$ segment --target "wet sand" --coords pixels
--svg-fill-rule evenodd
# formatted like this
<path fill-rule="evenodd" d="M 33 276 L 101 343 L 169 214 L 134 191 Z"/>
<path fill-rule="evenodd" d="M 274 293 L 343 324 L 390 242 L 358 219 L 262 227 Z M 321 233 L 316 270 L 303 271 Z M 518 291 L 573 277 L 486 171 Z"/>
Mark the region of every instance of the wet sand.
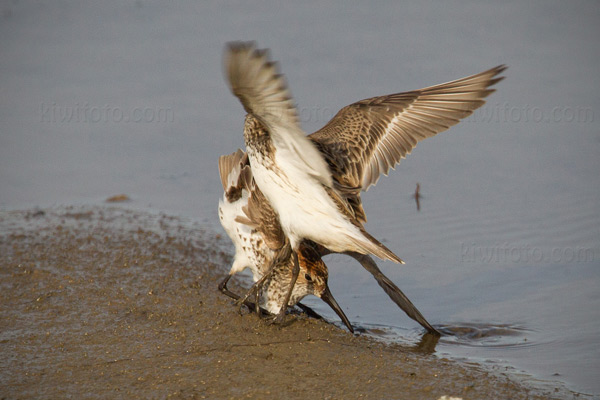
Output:
<path fill-rule="evenodd" d="M 526 387 L 503 374 L 491 373 L 476 365 L 441 359 L 429 353 L 429 334 L 419 346 L 382 344 L 364 336 L 356 336 L 324 321 L 291 314 L 286 326 L 272 326 L 252 314 L 241 315 L 230 299 L 218 292 L 217 285 L 229 268 L 230 258 L 227 240 L 195 223 L 168 216 L 101 207 L 65 208 L 46 210 L 0 212 L 0 398 L 263 398 L 368 398 L 437 399 L 444 395 L 470 399 L 546 399 L 552 396 Z M 243 290 L 235 280 L 228 286 L 238 293 Z"/>

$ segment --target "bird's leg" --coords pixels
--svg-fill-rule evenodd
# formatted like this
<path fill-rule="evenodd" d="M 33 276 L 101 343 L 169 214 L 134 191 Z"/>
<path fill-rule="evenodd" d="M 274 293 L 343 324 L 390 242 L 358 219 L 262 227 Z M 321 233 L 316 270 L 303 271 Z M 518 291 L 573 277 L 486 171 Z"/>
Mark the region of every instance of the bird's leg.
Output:
<path fill-rule="evenodd" d="M 259 313 L 260 305 L 259 307 L 260 301 L 260 294 L 262 290 L 262 286 L 265 284 L 263 283 L 260 288 L 256 289 L 255 292 L 254 300 L 255 308 L 256 313 L 260 316 L 261 314 Z"/>
<path fill-rule="evenodd" d="M 256 282 L 253 285 L 248 291 L 243 298 L 239 298 L 238 303 L 240 308 L 249 301 L 247 300 L 254 294 L 255 301 L 254 306 L 255 304 L 255 310 L 258 314 L 260 292 L 266 280 L 269 278 L 271 270 L 274 266 L 270 266 L 268 271 Z"/>
<path fill-rule="evenodd" d="M 227 288 L 227 284 L 230 279 L 232 275 L 227 275 L 223 281 L 218 285 L 218 288 L 221 292 L 237 301 L 240 301 L 240 296 L 232 292 Z M 264 309 L 258 306 L 258 299 L 256 303 L 245 300 L 241 300 L 242 304 L 246 306 L 250 310 L 255 310 L 258 315 L 264 314 L 267 315 L 271 315 L 271 313 Z"/>
<path fill-rule="evenodd" d="M 228 274 L 223 281 L 220 282 L 218 286 L 219 291 L 232 298 L 235 300 L 239 300 L 240 296 L 232 292 L 227 288 L 227 284 L 230 279 L 232 275 Z"/>
<path fill-rule="evenodd" d="M 284 260 L 288 258 L 291 250 L 288 242 L 278 252 L 271 262 L 267 270 L 263 276 L 257 281 L 253 285 L 246 294 L 243 299 L 238 301 L 240 308 L 248 299 L 248 298 L 254 294 L 255 298 L 255 304 L 258 311 L 260 293 L 265 283 L 272 275 L 277 265 Z"/>
<path fill-rule="evenodd" d="M 292 277 L 290 282 L 289 287 L 280 310 L 278 314 L 271 322 L 279 324 L 284 321 L 286 312 L 291 295 L 295 284 L 299 274 L 299 270 L 300 270 L 297 252 L 293 251 L 292 254 L 293 258 L 293 262 Z"/>

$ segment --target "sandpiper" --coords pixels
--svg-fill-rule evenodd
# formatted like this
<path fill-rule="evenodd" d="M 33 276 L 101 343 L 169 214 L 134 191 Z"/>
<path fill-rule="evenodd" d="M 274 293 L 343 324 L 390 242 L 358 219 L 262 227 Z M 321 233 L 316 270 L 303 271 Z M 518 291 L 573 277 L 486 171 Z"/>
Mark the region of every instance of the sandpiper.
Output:
<path fill-rule="evenodd" d="M 226 285 L 232 275 L 246 268 L 251 268 L 255 282 L 262 280 L 263 288 L 255 287 L 255 295 L 262 293 L 262 304 L 268 313 L 275 314 L 282 308 L 284 293 L 281 289 L 289 286 L 292 276 L 292 267 L 290 255 L 284 255 L 283 262 L 277 262 L 271 275 L 267 274 L 268 265 L 285 239 L 276 215 L 273 209 L 253 182 L 248 157 L 243 151 L 239 150 L 231 155 L 219 157 L 219 166 L 224 192 L 223 198 L 219 203 L 219 214 L 222 225 L 234 243 L 236 250 L 234 261 L 229 274 L 219 285 L 220 290 L 231 297 L 239 300 L 240 296 L 229 291 Z M 327 303 L 332 302 L 337 304 L 327 287 L 328 271 L 321 258 L 331 252 L 311 241 L 304 241 L 300 247 L 300 273 L 289 301 L 287 305 L 297 305 L 309 313 L 313 310 L 297 302 L 310 293 L 321 298 Z M 356 259 L 374 276 L 379 284 L 395 303 L 410 317 L 420 324 L 431 333 L 440 335 L 407 297 L 393 282 L 382 273 L 370 256 L 348 251 L 346 254 Z M 352 332 L 352 327 L 337 305 L 330 305 Z M 247 303 L 251 307 L 259 302 L 253 304 Z"/>
<path fill-rule="evenodd" d="M 260 306 L 269 313 L 276 314 L 280 311 L 291 283 L 293 270 L 291 252 L 280 251 L 287 243 L 276 214 L 254 183 L 247 155 L 239 149 L 234 154 L 219 157 L 219 169 L 224 191 L 223 199 L 219 201 L 219 217 L 223 227 L 233 242 L 236 250 L 233 263 L 229 273 L 219 285 L 220 291 L 235 299 L 246 301 L 247 296 L 242 299 L 227 288 L 227 283 L 232 275 L 247 268 L 251 270 L 254 281 L 261 281 L 260 290 L 256 291 L 255 307 Z M 352 333 L 353 327 L 328 288 L 328 270 L 315 246 L 306 240 L 299 247 L 300 273 L 287 304 L 291 306 L 297 305 L 306 310 L 311 309 L 298 303 L 301 299 L 310 294 L 317 296 L 327 303 L 338 315 Z M 268 266 L 274 264 L 272 273 L 266 274 Z"/>
<path fill-rule="evenodd" d="M 386 174 L 412 150 L 419 141 L 445 130 L 484 104 L 484 98 L 495 90 L 488 88 L 503 78 L 498 76 L 506 67 L 500 66 L 472 76 L 418 90 L 365 99 L 342 108 L 323 128 L 308 137 L 301 128 L 296 109 L 286 84 L 275 63 L 270 61 L 267 50 L 258 50 L 253 42 L 234 42 L 229 44 L 225 59 L 227 80 L 233 93 L 239 98 L 247 113 L 244 129 L 246 147 L 256 183 L 278 215 L 283 231 L 293 250 L 297 250 L 302 240 L 309 239 L 333 252 L 349 252 L 365 255 L 372 254 L 382 259 L 402 263 L 398 256 L 366 232 L 363 226 L 366 220 L 359 193 L 375 184 L 381 173 Z M 299 274 L 297 258 L 294 251 L 294 277 Z M 276 319 L 281 320 L 285 313 L 286 301 Z"/>

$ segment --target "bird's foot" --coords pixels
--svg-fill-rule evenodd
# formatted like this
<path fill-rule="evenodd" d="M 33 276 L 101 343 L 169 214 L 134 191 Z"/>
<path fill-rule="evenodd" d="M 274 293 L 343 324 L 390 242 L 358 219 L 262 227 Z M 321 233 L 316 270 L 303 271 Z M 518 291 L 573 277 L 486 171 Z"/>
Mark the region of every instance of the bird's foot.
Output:
<path fill-rule="evenodd" d="M 249 289 L 245 296 L 240 298 L 237 302 L 240 310 L 240 314 L 242 313 L 242 309 L 244 306 L 248 307 L 250 311 L 254 310 L 258 315 L 261 315 L 259 303 L 259 294 L 263 286 L 257 282 Z M 248 300 L 254 295 L 254 303 Z M 253 309 L 250 305 L 254 305 Z"/>

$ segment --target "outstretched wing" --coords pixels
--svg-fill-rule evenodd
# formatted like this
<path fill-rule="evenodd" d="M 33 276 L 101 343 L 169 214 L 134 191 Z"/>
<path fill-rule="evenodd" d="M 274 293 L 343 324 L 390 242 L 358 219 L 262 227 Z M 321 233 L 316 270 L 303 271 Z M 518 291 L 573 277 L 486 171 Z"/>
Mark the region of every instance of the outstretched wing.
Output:
<path fill-rule="evenodd" d="M 220 156 L 218 163 L 220 176 L 224 192 L 229 202 L 232 202 L 241 197 L 241 191 L 243 188 L 242 183 L 240 180 L 240 176 L 244 165 L 248 164 L 248 158 L 246 153 L 239 149 L 237 151 L 229 155 Z"/>
<path fill-rule="evenodd" d="M 274 145 L 278 153 L 295 166 L 311 175 L 327 186 L 331 186 L 331 174 L 322 156 L 300 127 L 297 112 L 283 76 L 278 73 L 277 64 L 269 60 L 268 51 L 256 49 L 254 42 L 233 42 L 228 44 L 225 59 L 225 66 L 228 81 L 233 94 L 238 97 L 247 113 L 252 114 L 266 127 L 270 134 Z"/>
<path fill-rule="evenodd" d="M 488 88 L 504 78 L 497 76 L 507 68 L 501 65 L 481 73 L 454 81 L 418 90 L 365 99 L 342 108 L 323 128 L 309 136 L 317 145 L 324 155 L 338 184 L 349 192 L 356 192 L 357 197 L 361 190 L 366 190 L 377 182 L 381 174 L 385 175 L 422 140 L 445 130 L 454 125 L 485 103 L 484 98 L 495 90 Z"/>

